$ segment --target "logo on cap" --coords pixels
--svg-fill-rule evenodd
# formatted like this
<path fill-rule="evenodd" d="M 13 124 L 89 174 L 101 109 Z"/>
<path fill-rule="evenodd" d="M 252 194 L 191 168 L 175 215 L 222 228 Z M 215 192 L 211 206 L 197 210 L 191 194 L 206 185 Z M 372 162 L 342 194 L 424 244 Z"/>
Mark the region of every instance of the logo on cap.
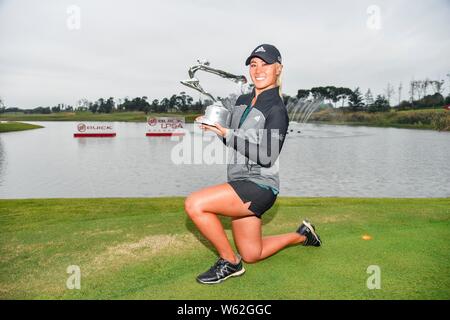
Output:
<path fill-rule="evenodd" d="M 255 53 L 260 52 L 266 52 L 263 46 L 260 46 L 259 48 L 255 50 Z"/>

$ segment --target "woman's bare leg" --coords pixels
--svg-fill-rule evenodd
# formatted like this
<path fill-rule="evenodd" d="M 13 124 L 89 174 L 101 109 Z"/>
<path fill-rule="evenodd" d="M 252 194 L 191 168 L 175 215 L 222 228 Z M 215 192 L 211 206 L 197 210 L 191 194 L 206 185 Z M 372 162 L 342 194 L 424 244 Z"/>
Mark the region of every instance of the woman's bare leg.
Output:
<path fill-rule="evenodd" d="M 274 254 L 287 246 L 297 244 L 305 241 L 305 237 L 295 232 L 279 235 L 262 237 L 261 230 L 261 220 L 255 216 L 250 217 L 240 218 L 233 218 L 232 223 L 232 227 L 235 244 L 244 260 L 249 263 L 253 263 L 266 258 Z"/>
<path fill-rule="evenodd" d="M 305 236 L 299 234 L 295 232 L 292 233 L 263 237 L 263 249 L 259 258 L 259 260 L 264 259 L 274 254 L 287 246 L 292 245 L 298 244 L 305 241 Z"/>
<path fill-rule="evenodd" d="M 185 205 L 185 209 L 187 213 L 202 234 L 212 243 L 219 253 L 220 257 L 233 263 L 237 263 L 237 258 L 232 248 L 222 225 L 217 215 L 218 214 L 231 217 L 245 217 L 255 215 L 248 209 L 250 202 L 244 204 L 240 198 L 229 184 L 225 183 L 220 185 L 209 187 L 193 193 L 186 198 Z"/>

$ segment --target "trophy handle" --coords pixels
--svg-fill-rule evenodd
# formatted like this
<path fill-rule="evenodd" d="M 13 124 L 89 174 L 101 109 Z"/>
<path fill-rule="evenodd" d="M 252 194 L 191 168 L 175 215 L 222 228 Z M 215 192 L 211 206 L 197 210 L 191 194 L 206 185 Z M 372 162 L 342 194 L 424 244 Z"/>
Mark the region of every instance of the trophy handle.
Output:
<path fill-rule="evenodd" d="M 228 72 L 213 68 L 206 65 L 201 65 L 199 69 L 200 70 L 211 73 L 232 81 L 239 84 L 246 84 L 247 80 L 245 76 L 241 75 L 236 75 L 229 73 Z"/>
<path fill-rule="evenodd" d="M 211 98 L 213 102 L 214 102 L 218 101 L 209 93 L 204 90 L 201 86 L 198 79 L 194 78 L 186 80 L 179 82 L 182 83 L 182 84 L 200 92 L 201 93 Z"/>
<path fill-rule="evenodd" d="M 223 78 L 228 79 L 232 81 L 241 85 L 241 92 L 242 90 L 242 85 L 247 83 L 246 77 L 242 75 L 235 75 L 225 71 L 213 68 L 209 66 L 210 63 L 206 60 L 198 60 L 198 65 L 193 66 L 189 68 L 188 72 L 190 79 L 182 81 L 180 81 L 182 84 L 200 92 L 201 93 L 211 98 L 214 102 L 218 101 L 212 95 L 204 90 L 201 86 L 198 79 L 195 77 L 195 73 L 199 70 L 215 74 Z"/>

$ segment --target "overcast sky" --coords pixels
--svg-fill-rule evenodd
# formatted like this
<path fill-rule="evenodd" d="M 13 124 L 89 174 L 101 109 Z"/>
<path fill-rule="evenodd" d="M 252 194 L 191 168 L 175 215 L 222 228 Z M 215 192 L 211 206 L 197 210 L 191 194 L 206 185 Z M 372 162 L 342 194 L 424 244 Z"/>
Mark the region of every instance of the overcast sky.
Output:
<path fill-rule="evenodd" d="M 278 47 L 283 56 L 283 92 L 294 96 L 298 89 L 324 85 L 353 87 L 360 86 L 364 93 L 370 87 L 374 93 L 382 93 L 389 81 L 396 87 L 403 81 L 403 99 L 407 96 L 407 85 L 412 78 L 446 79 L 446 92 L 449 92 L 450 54 L 450 0 L 409 1 L 405 0 L 285 1 L 245 1 L 179 0 L 175 1 L 45 0 L 0 0 L 0 96 L 8 107 L 32 108 L 38 106 L 52 106 L 59 103 L 74 104 L 81 98 L 93 100 L 103 97 L 147 96 L 151 99 L 161 98 L 184 90 L 197 99 L 199 94 L 181 85 L 178 81 L 187 78 L 187 69 L 199 58 L 208 58 L 212 66 L 232 73 L 248 75 L 248 69 L 244 64 L 246 57 L 259 43 L 272 43 Z M 237 90 L 233 83 L 213 75 L 198 72 L 203 87 L 215 95 L 224 96 Z M 80 9 L 80 29 L 76 23 L 76 13 L 67 11 L 72 4 Z M 380 20 L 375 17 L 379 8 Z M 367 10 L 373 4 L 376 9 Z"/>

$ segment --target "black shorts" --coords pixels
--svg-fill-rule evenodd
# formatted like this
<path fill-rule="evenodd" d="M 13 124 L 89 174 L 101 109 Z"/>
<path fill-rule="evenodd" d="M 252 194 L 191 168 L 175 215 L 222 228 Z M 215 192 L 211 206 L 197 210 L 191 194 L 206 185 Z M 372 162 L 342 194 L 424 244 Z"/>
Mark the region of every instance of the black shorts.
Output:
<path fill-rule="evenodd" d="M 251 201 L 251 206 L 250 204 L 249 210 L 253 212 L 258 218 L 261 218 L 262 214 L 269 210 L 275 202 L 277 197 L 271 189 L 266 189 L 249 180 L 236 180 L 228 182 L 239 196 L 244 203 Z"/>

